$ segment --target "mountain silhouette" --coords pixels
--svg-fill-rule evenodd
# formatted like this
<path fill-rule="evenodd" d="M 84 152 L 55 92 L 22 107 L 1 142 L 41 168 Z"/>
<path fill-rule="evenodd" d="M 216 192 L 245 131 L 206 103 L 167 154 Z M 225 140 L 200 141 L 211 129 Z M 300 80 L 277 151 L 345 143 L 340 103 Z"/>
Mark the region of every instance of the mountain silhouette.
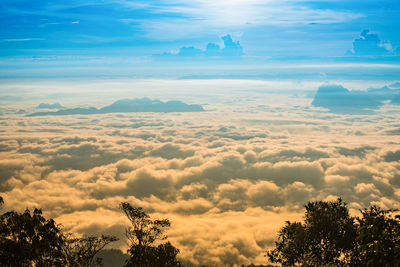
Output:
<path fill-rule="evenodd" d="M 110 105 L 98 109 L 94 107 L 85 108 L 81 108 L 65 109 L 57 111 L 37 112 L 27 115 L 28 116 L 38 116 L 59 115 L 57 116 L 66 115 L 88 115 L 95 114 L 118 113 L 147 112 L 198 112 L 205 111 L 201 105 L 191 105 L 184 103 L 180 101 L 173 101 L 163 102 L 159 100 L 152 100 L 148 98 L 143 98 L 141 99 L 125 99 L 119 100 L 115 102 Z"/>

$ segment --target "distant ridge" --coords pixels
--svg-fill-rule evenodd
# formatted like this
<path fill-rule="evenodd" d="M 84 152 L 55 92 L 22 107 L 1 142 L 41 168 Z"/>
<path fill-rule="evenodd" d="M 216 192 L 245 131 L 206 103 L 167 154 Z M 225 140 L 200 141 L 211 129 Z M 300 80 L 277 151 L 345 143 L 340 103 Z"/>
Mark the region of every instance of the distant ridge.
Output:
<path fill-rule="evenodd" d="M 36 112 L 26 116 L 45 116 L 52 115 L 56 116 L 69 115 L 88 115 L 95 114 L 118 113 L 147 112 L 162 112 L 166 113 L 171 112 L 198 112 L 205 111 L 201 105 L 191 105 L 184 103 L 180 101 L 173 101 L 163 102 L 159 100 L 152 100 L 148 98 L 142 98 L 140 99 L 125 99 L 119 100 L 115 102 L 110 105 L 98 109 L 94 107 L 85 108 L 81 108 L 65 109 L 56 111 Z"/>

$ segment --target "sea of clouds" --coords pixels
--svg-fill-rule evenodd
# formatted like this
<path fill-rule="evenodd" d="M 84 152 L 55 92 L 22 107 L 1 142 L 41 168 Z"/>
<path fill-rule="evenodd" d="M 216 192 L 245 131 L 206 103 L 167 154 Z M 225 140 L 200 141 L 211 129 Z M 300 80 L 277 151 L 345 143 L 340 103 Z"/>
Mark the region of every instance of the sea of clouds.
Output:
<path fill-rule="evenodd" d="M 155 218 L 170 218 L 172 226 L 168 232 L 169 240 L 180 249 L 180 257 L 195 264 L 206 264 L 212 266 L 239 266 L 243 264 L 267 264 L 264 251 L 272 246 L 279 229 L 286 220 L 301 220 L 305 202 L 315 200 L 330 200 L 341 196 L 348 204 L 354 216 L 360 208 L 375 204 L 387 208 L 400 207 L 400 140 L 399 107 L 387 105 L 368 115 L 333 114 L 324 109 L 312 107 L 309 91 L 318 89 L 315 82 L 282 84 L 278 82 L 264 83 L 259 81 L 158 81 L 127 84 L 105 83 L 80 86 L 47 84 L 7 84 L 8 88 L 15 88 L 13 96 L 20 97 L 1 105 L 0 130 L 0 191 L 6 202 L 1 211 L 41 207 L 46 216 L 52 217 L 67 230 L 81 234 L 113 234 L 123 239 L 114 245 L 125 250 L 124 229 L 129 223 L 118 207 L 120 202 L 127 201 L 134 205 L 141 206 Z M 186 113 L 141 113 L 30 117 L 16 113 L 22 109 L 28 112 L 43 101 L 58 101 L 64 106 L 99 106 L 111 103 L 121 96 L 184 100 L 187 104 L 202 104 L 206 112 Z M 97 95 L 93 93 L 94 88 L 100 88 Z"/>

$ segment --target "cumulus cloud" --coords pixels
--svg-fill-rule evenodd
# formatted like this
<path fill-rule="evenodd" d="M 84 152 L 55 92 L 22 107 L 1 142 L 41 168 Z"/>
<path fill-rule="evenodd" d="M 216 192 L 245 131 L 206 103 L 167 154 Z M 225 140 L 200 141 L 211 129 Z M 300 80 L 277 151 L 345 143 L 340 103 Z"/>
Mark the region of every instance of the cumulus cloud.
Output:
<path fill-rule="evenodd" d="M 150 156 L 161 157 L 168 159 L 179 158 L 184 159 L 194 155 L 195 151 L 192 149 L 188 149 L 186 150 L 181 148 L 181 146 L 169 143 L 168 143 L 156 148 L 149 153 Z"/>
<path fill-rule="evenodd" d="M 224 45 L 222 48 L 217 44 L 213 43 L 208 43 L 205 50 L 200 49 L 193 46 L 185 46 L 181 48 L 178 53 L 165 53 L 156 55 L 152 55 L 158 59 L 195 59 L 193 58 L 202 59 L 236 59 L 240 58 L 243 54 L 243 48 L 238 41 L 233 41 L 232 37 L 228 34 L 221 37 Z"/>
<path fill-rule="evenodd" d="M 388 151 L 384 156 L 384 160 L 388 162 L 400 161 L 400 150 L 396 150 L 398 151 Z"/>
<path fill-rule="evenodd" d="M 355 39 L 353 42 L 353 54 L 356 55 L 364 56 L 369 55 L 375 56 L 380 55 L 387 55 L 393 52 L 393 49 L 391 45 L 390 41 L 382 41 L 377 34 L 372 33 L 367 29 L 366 29 L 361 32 L 360 37 L 360 38 Z"/>
<path fill-rule="evenodd" d="M 314 106 L 327 108 L 336 113 L 364 114 L 371 110 L 376 109 L 383 105 L 383 101 L 389 100 L 395 105 L 395 98 L 400 94 L 400 90 L 392 89 L 385 87 L 374 89 L 370 89 L 366 91 L 354 90 L 351 91 L 340 85 L 323 85 L 319 87 L 312 103 Z"/>
<path fill-rule="evenodd" d="M 367 146 L 363 146 L 355 148 L 337 147 L 338 154 L 339 153 L 345 156 L 355 156 L 360 158 L 364 158 L 367 153 L 376 149 L 376 147 L 373 147 L 366 145 Z"/>

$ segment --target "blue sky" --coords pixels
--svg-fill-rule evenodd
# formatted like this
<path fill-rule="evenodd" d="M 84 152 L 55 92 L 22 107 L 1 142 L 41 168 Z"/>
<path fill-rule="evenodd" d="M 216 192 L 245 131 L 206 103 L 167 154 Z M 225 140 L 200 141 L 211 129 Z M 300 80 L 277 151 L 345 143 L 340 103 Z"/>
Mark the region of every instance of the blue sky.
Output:
<path fill-rule="evenodd" d="M 222 37 L 228 36 L 241 47 L 240 57 L 236 52 L 235 59 L 248 60 L 259 63 L 304 60 L 311 62 L 353 62 L 361 62 L 388 63 L 399 62 L 400 38 L 398 31 L 400 27 L 400 2 L 396 0 L 385 0 L 381 1 L 363 0 L 348 1 L 336 0 L 307 1 L 301 0 L 197 0 L 191 1 L 175 0 L 153 1 L 107 0 L 98 1 L 78 0 L 65 1 L 55 0 L 28 1 L 24 0 L 1 0 L 0 5 L 0 56 L 2 60 L 1 69 L 11 69 L 4 60 L 12 58 L 31 58 L 38 59 L 50 57 L 60 62 L 74 58 L 78 60 L 87 57 L 113 60 L 134 57 L 148 61 L 157 61 L 161 55 L 168 55 L 164 60 L 171 61 L 179 59 L 180 51 L 198 51 L 202 55 L 195 58 L 204 60 L 208 44 L 217 45 L 222 53 L 225 46 Z M 228 59 L 225 52 L 223 59 Z"/>

